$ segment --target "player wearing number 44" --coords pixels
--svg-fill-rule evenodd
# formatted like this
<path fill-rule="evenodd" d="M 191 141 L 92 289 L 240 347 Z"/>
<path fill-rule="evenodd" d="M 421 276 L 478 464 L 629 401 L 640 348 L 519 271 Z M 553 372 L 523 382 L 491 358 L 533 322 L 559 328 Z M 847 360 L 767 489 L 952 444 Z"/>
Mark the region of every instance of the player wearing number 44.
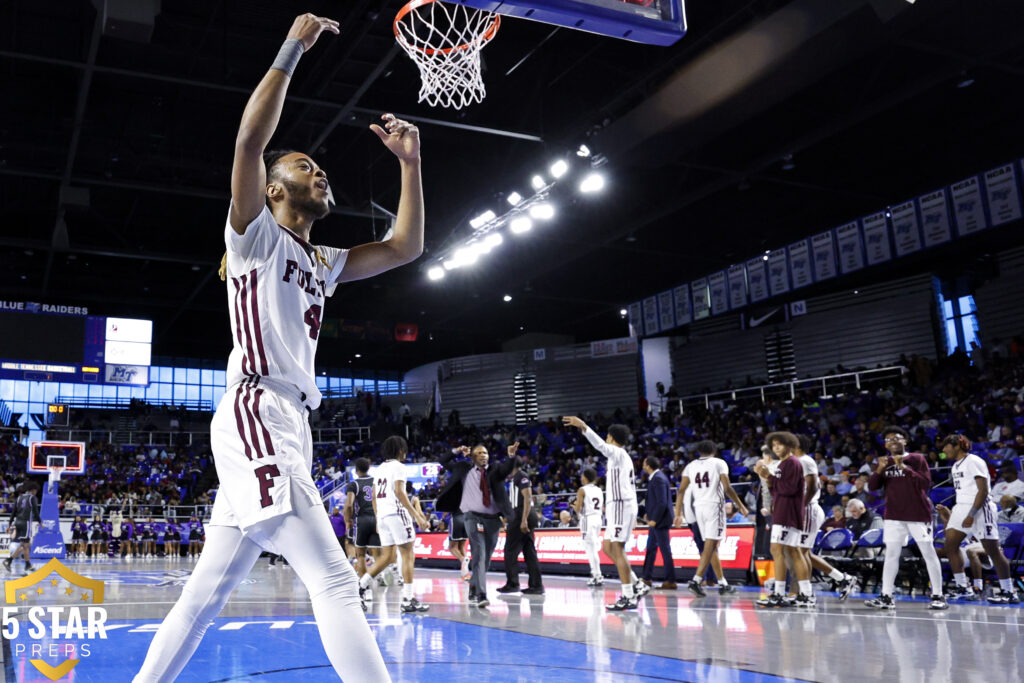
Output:
<path fill-rule="evenodd" d="M 392 239 L 343 249 L 310 245 L 311 225 L 330 213 L 330 193 L 326 172 L 308 155 L 298 152 L 264 153 L 277 127 L 291 77 L 300 59 L 324 33 L 340 34 L 338 22 L 306 13 L 296 18 L 278 55 L 245 106 L 235 143 L 231 182 L 231 202 L 224 234 L 227 251 L 221 273 L 226 282 L 233 348 L 228 363 L 227 390 L 211 422 L 211 444 L 220 485 L 207 531 L 207 544 L 181 596 L 157 632 L 136 681 L 173 681 L 179 676 L 212 621 L 263 550 L 283 555 L 309 590 L 312 608 L 324 648 L 337 675 L 346 681 L 390 681 L 383 659 L 360 607 L 357 578 L 336 538 L 311 476 L 312 443 L 307 411 L 318 407 L 321 397 L 314 380 L 314 360 L 324 301 L 340 283 L 371 277 L 415 260 L 422 252 L 424 211 L 421 186 L 419 133 L 415 127 L 388 114 L 370 130 L 397 159 L 401 176 L 401 194 Z"/>

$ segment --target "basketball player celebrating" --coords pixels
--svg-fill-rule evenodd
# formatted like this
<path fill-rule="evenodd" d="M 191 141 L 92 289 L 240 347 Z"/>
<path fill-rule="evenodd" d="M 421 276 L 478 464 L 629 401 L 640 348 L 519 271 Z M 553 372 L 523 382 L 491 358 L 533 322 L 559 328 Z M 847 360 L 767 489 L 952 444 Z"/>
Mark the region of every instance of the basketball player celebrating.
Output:
<path fill-rule="evenodd" d="M 622 585 L 622 594 L 616 602 L 605 606 L 609 611 L 620 611 L 637 608 L 637 598 L 649 592 L 650 588 L 639 580 L 632 571 L 625 553 L 626 544 L 631 538 L 638 511 L 633 461 L 624 447 L 628 442 L 630 434 L 626 425 L 611 424 L 605 442 L 580 419 L 574 416 L 562 417 L 565 425 L 579 428 L 592 447 L 608 459 L 606 479 L 606 499 L 608 503 L 608 524 L 603 546 L 604 552 L 615 562 Z"/>
<path fill-rule="evenodd" d="M 986 462 L 977 455 L 970 453 L 971 443 L 964 435 L 952 434 L 944 439 L 942 443 L 944 453 L 953 460 L 952 475 L 956 497 L 946 530 L 944 545 L 956 586 L 952 596 L 961 597 L 970 594 L 964 569 L 963 558 L 959 551 L 960 545 L 967 535 L 972 535 L 979 540 L 991 560 L 999 581 L 999 590 L 989 597 L 988 601 L 995 604 L 1018 604 L 1020 600 L 1012 584 L 1012 577 L 1009 564 L 1000 547 L 996 506 L 990 499 L 990 478 Z"/>
<path fill-rule="evenodd" d="M 587 582 L 588 586 L 595 587 L 603 585 L 603 576 L 599 553 L 601 542 L 602 516 L 604 505 L 604 493 L 596 486 L 597 474 L 593 468 L 585 468 L 581 474 L 581 480 L 582 486 L 578 489 L 576 498 L 573 502 L 573 507 L 580 519 L 580 530 L 583 538 L 585 551 L 590 565 L 591 577 Z"/>
<path fill-rule="evenodd" d="M 823 558 L 811 552 L 814 546 L 818 532 L 825 520 L 825 514 L 819 503 L 820 498 L 819 473 L 815 459 L 809 454 L 813 446 L 810 437 L 800 434 L 796 436 L 800 445 L 795 454 L 799 459 L 803 469 L 805 484 L 804 511 L 804 525 L 799 544 L 801 551 L 812 570 L 817 569 L 832 580 L 840 601 L 845 601 L 857 586 L 857 579 L 836 569 Z"/>
<path fill-rule="evenodd" d="M 401 549 L 402 573 L 403 580 L 401 610 L 406 613 L 427 611 L 429 607 L 420 603 L 415 597 L 413 587 L 415 529 L 413 521 L 422 529 L 427 528 L 428 523 L 421 511 L 410 501 L 406 491 L 406 474 L 403 462 L 408 452 L 407 440 L 400 436 L 390 436 L 382 443 L 381 454 L 385 461 L 374 472 L 373 503 L 382 552 L 375 564 L 359 579 L 359 592 L 361 597 L 368 593 L 373 579 L 396 561 L 396 548 Z"/>
<path fill-rule="evenodd" d="M 932 595 L 928 609 L 939 610 L 948 609 L 948 604 L 942 594 L 942 576 L 941 565 L 933 544 L 933 527 L 932 506 L 928 496 L 932 481 L 927 461 L 923 455 L 906 452 L 909 434 L 900 427 L 890 426 L 882 431 L 884 444 L 891 457 L 884 456 L 879 458 L 877 470 L 870 477 L 868 486 L 872 491 L 885 490 L 884 540 L 885 546 L 882 579 L 882 592 L 878 597 L 864 602 L 868 606 L 884 610 L 896 609 L 892 597 L 899 568 L 900 557 L 909 535 L 915 539 L 927 569 Z"/>
<path fill-rule="evenodd" d="M 311 476 L 312 447 L 308 411 L 319 407 L 321 395 L 314 382 L 314 362 L 323 304 L 339 283 L 371 277 L 416 259 L 423 249 L 423 212 L 418 131 L 409 124 L 385 115 L 386 129 L 373 125 L 371 129 L 398 159 L 401 170 L 401 197 L 391 239 L 346 250 L 310 245 L 309 236 L 313 222 L 329 214 L 327 175 L 307 154 L 271 154 L 264 164 L 263 153 L 277 126 L 290 79 L 299 59 L 324 31 L 339 33 L 338 22 L 305 13 L 296 18 L 278 56 L 246 104 L 236 142 L 231 184 L 232 201 L 224 234 L 227 250 L 225 265 L 233 345 L 228 364 L 228 387 L 211 423 L 212 451 L 221 486 L 213 508 L 207 540 L 210 552 L 203 552 L 177 603 L 158 630 L 136 681 L 171 681 L 178 677 L 209 625 L 264 549 L 284 556 L 309 591 L 313 612 L 326 653 L 336 673 L 347 682 L 391 680 L 360 606 L 357 578 L 338 543 Z"/>
<path fill-rule="evenodd" d="M 724 510 L 725 496 L 729 497 L 745 517 L 749 512 L 729 481 L 729 469 L 724 460 L 714 457 L 717 450 L 715 443 L 709 440 L 696 443 L 696 451 L 700 457 L 685 465 L 675 503 L 675 526 L 682 526 L 684 497 L 691 484 L 695 486 L 693 503 L 697 525 L 705 544 L 694 576 L 688 586 L 690 591 L 701 598 L 706 595 L 701 585 L 701 578 L 718 553 L 718 545 L 725 536 L 726 522 Z M 714 562 L 721 593 L 736 592 L 726 580 L 719 562 Z"/>
<path fill-rule="evenodd" d="M 804 500 L 806 491 L 803 467 L 793 454 L 800 445 L 796 436 L 789 432 L 772 432 L 766 436 L 766 443 L 779 460 L 778 471 L 772 472 L 763 460 L 755 465 L 754 471 L 768 482 L 772 496 L 772 530 L 771 535 L 775 573 L 772 594 L 765 600 L 757 602 L 759 606 L 775 608 L 789 606 L 784 597 L 787 561 L 791 566 L 798 582 L 799 591 L 794 604 L 799 607 L 809 607 L 813 605 L 810 584 L 810 569 L 799 547 L 803 526 Z M 781 548 L 781 553 L 775 553 L 775 547 Z"/>

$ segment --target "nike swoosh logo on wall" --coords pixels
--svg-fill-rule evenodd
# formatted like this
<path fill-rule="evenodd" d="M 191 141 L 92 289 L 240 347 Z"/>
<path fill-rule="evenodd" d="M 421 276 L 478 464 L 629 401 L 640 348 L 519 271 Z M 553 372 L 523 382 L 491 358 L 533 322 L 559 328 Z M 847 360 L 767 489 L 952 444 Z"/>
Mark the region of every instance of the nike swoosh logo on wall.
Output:
<path fill-rule="evenodd" d="M 774 315 L 779 311 L 778 307 L 767 314 L 759 318 L 755 318 L 751 317 L 749 320 L 749 327 L 754 327 L 758 326 Z"/>

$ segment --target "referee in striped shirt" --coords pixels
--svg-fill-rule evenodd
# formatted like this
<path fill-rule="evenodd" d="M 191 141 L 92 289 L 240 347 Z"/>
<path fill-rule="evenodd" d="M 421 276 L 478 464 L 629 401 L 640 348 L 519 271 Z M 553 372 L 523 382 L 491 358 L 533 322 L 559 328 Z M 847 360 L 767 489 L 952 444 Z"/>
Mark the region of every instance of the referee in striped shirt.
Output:
<path fill-rule="evenodd" d="M 539 562 L 534 542 L 533 533 L 538 525 L 538 517 L 532 505 L 532 481 L 526 472 L 517 467 L 513 472 L 508 483 L 509 498 L 513 511 L 511 516 L 507 521 L 504 560 L 506 575 L 506 585 L 497 589 L 499 593 L 508 593 L 521 592 L 527 595 L 543 595 L 544 591 Z M 518 558 L 521 551 L 524 558 L 529 579 L 527 589 L 520 589 Z"/>

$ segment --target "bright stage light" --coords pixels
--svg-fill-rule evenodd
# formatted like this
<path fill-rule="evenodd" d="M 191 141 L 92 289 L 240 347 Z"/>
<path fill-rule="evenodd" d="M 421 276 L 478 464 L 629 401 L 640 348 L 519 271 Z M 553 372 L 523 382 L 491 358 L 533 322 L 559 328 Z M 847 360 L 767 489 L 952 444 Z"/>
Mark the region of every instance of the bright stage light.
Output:
<path fill-rule="evenodd" d="M 453 255 L 453 260 L 456 267 L 473 264 L 477 261 L 478 253 L 474 247 L 463 247 L 456 250 Z"/>
<path fill-rule="evenodd" d="M 496 215 L 492 210 L 488 210 L 469 221 L 472 228 L 477 229 L 488 223 L 496 217 Z"/>
<path fill-rule="evenodd" d="M 506 198 L 507 202 L 513 206 L 518 205 L 522 201 L 523 197 L 517 192 L 513 190 Z"/>
<path fill-rule="evenodd" d="M 583 158 L 591 157 L 591 150 L 585 144 L 581 144 L 577 150 L 576 155 Z"/>
<path fill-rule="evenodd" d="M 503 298 L 503 301 L 507 303 L 512 301 L 512 299 L 511 295 L 506 294 Z"/>
<path fill-rule="evenodd" d="M 488 234 L 484 240 L 484 244 L 488 245 L 489 249 L 497 246 L 503 243 L 503 239 L 500 233 L 495 232 Z"/>
<path fill-rule="evenodd" d="M 520 216 L 510 221 L 510 231 L 516 234 L 520 234 L 529 231 L 532 227 L 532 223 L 531 219 L 525 216 Z"/>
<path fill-rule="evenodd" d="M 442 266 L 446 271 L 451 270 L 458 267 L 459 264 L 453 258 L 443 261 Z"/>
<path fill-rule="evenodd" d="M 625 317 L 629 314 L 628 313 L 627 309 L 624 308 L 619 311 L 620 316 Z"/>
<path fill-rule="evenodd" d="M 564 160 L 558 160 L 552 164 L 549 170 L 552 176 L 557 179 L 561 177 L 567 173 L 569 169 L 568 163 Z"/>
<path fill-rule="evenodd" d="M 433 281 L 439 280 L 445 278 L 445 271 L 443 267 L 438 266 L 434 266 L 427 271 L 428 278 Z"/>
<path fill-rule="evenodd" d="M 579 188 L 580 192 L 587 194 L 595 193 L 601 191 L 605 185 L 605 180 L 603 175 L 599 173 L 589 173 L 580 183 Z"/>
<path fill-rule="evenodd" d="M 547 203 L 539 203 L 541 204 L 536 204 L 530 207 L 529 213 L 532 218 L 546 220 L 553 218 L 555 214 L 555 211 L 553 206 Z"/>
<path fill-rule="evenodd" d="M 545 187 L 546 183 L 543 177 L 539 175 L 534 175 L 531 180 L 531 185 L 535 190 L 539 190 Z"/>

